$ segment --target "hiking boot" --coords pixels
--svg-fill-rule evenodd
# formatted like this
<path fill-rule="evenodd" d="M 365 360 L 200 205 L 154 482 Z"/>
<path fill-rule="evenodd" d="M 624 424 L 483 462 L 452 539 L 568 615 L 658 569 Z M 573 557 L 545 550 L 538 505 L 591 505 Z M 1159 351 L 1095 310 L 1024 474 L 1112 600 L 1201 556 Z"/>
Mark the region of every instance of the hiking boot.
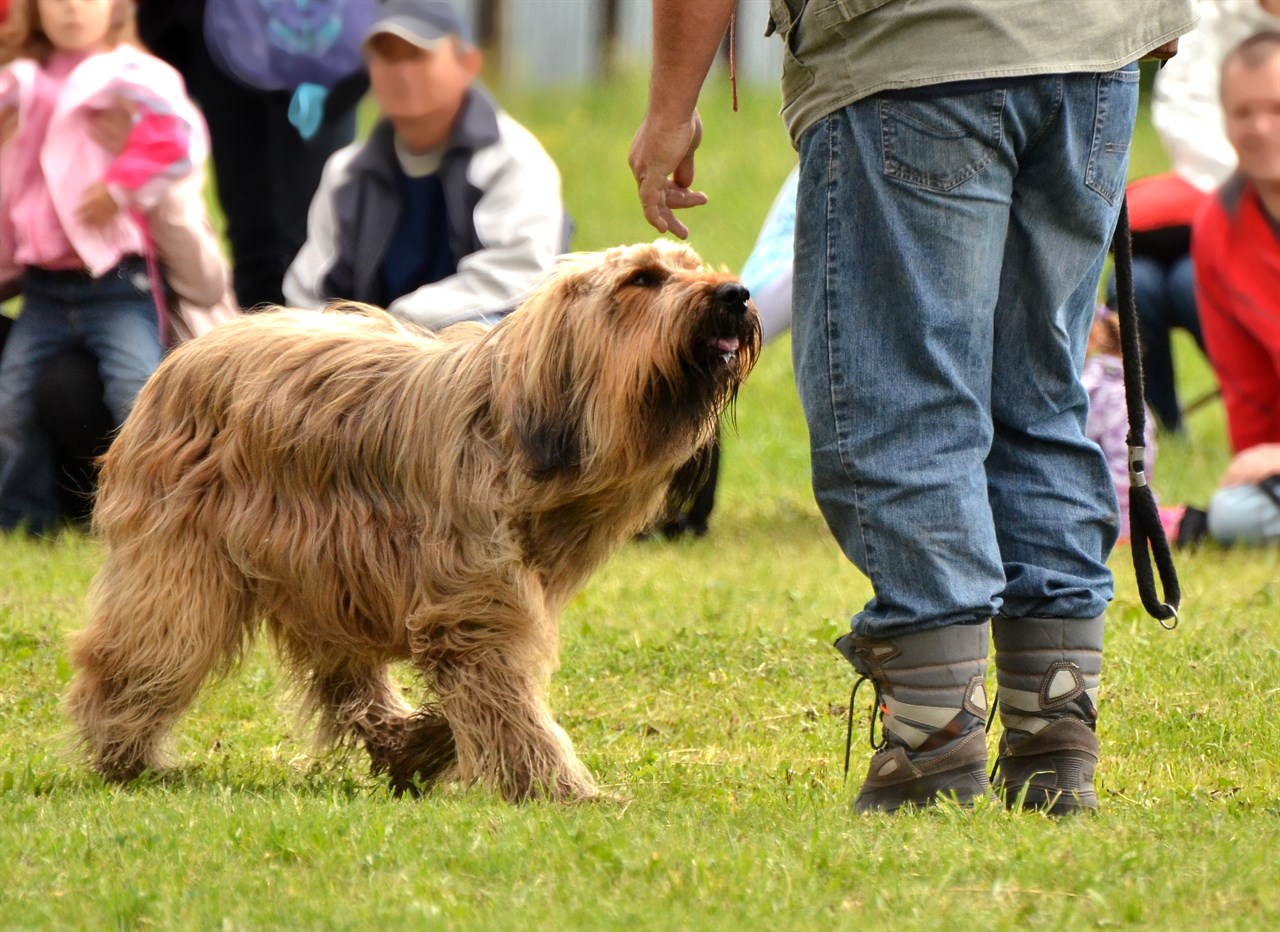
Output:
<path fill-rule="evenodd" d="M 1004 728 L 993 776 L 995 789 L 1009 808 L 1044 810 L 1055 816 L 1098 809 L 1098 802 L 1093 780 L 1099 745 L 1095 732 L 1102 651 L 1103 616 L 1090 619 L 997 618 L 993 623 L 998 688 L 997 705 Z"/>
<path fill-rule="evenodd" d="M 848 633 L 834 644 L 864 679 L 873 682 L 884 737 L 871 761 L 866 778 L 853 805 L 856 812 L 893 812 L 904 806 L 927 807 L 944 797 L 966 806 L 989 793 L 984 723 L 987 706 L 985 688 L 989 625 L 985 622 L 973 625 L 959 625 L 889 638 L 858 637 Z"/>

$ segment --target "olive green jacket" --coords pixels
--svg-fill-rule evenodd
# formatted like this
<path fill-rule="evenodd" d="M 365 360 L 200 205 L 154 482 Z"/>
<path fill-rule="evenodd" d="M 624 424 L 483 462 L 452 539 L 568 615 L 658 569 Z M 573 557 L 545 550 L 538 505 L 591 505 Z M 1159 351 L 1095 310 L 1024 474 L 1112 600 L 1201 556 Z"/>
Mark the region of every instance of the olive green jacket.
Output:
<path fill-rule="evenodd" d="M 1116 70 L 1192 29 L 1197 20 L 1193 0 L 771 0 L 768 33 L 778 32 L 785 44 L 782 81 L 783 117 L 794 144 L 816 120 L 860 99 L 884 90 L 911 88 L 953 81 L 1032 75 Z"/>

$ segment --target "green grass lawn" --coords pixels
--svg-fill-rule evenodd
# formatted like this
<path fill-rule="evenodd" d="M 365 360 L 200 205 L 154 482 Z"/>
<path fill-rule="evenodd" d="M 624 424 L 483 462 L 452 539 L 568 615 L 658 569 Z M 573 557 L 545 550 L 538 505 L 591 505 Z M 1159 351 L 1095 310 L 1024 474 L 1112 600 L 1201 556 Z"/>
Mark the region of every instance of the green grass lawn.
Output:
<path fill-rule="evenodd" d="M 1165 633 L 1139 607 L 1126 548 L 1113 557 L 1119 592 L 1111 613 L 1101 709 L 1100 816 L 1064 822 L 989 807 L 854 819 L 847 806 L 867 760 L 865 706 L 855 716 L 854 772 L 846 785 L 842 773 L 850 668 L 829 646 L 871 592 L 830 541 L 809 492 L 807 446 L 785 338 L 770 346 L 738 402 L 738 432 L 727 439 L 720 499 L 708 539 L 627 545 L 568 607 L 552 703 L 587 764 L 620 801 L 581 806 L 507 805 L 478 788 L 447 788 L 419 800 L 393 799 L 358 757 L 309 757 L 268 650 L 254 651 L 240 671 L 206 690 L 177 732 L 178 772 L 126 788 L 106 787 L 65 749 L 60 697 L 70 677 L 64 638 L 83 622 L 83 595 L 100 557 L 95 542 L 72 534 L 52 544 L 0 539 L 0 928 L 279 928 L 1012 929 L 1126 925 L 1158 929 L 1267 929 L 1280 924 L 1280 734 L 1275 721 L 1280 677 L 1280 551 L 1204 549 L 1178 558 L 1186 598 L 1180 628 Z M 644 100 L 639 80 L 574 92 L 504 93 L 510 108 L 541 135 L 560 163 L 581 249 L 648 238 L 624 158 Z M 744 88 L 741 113 L 729 113 L 727 85 L 716 84 L 703 96 L 707 135 L 698 178 L 714 201 L 688 218 L 696 248 L 715 263 L 739 267 L 793 156 L 782 136 L 773 88 Z M 1204 502 L 1225 459 L 1221 407 L 1213 402 L 1191 417 L 1186 440 L 1163 442 L 1155 472 L 1163 500 Z M 1212 378 L 1191 346 L 1178 346 L 1188 397 L 1211 388 Z M 1145 124 L 1135 142 L 1134 171 L 1159 169 L 1163 156 Z"/>

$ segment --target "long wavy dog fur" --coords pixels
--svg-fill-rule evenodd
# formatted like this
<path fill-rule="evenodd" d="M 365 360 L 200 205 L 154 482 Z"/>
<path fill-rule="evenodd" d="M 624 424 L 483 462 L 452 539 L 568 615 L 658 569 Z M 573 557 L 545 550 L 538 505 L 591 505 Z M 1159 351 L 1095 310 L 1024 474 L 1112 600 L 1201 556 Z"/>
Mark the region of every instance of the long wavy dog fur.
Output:
<path fill-rule="evenodd" d="M 547 707 L 547 688 L 558 654 L 558 615 L 569 598 L 613 549 L 661 517 L 671 497 L 695 485 L 718 419 L 758 357 L 760 324 L 745 289 L 729 275 L 706 270 L 695 253 L 679 243 L 659 242 L 567 258 L 519 308 L 491 329 L 462 323 L 433 336 L 371 307 L 347 304 L 321 312 L 280 309 L 233 322 L 172 352 L 149 382 L 105 459 L 93 523 L 107 550 L 93 588 L 91 621 L 73 640 L 69 712 L 98 772 L 119 782 L 166 766 L 165 739 L 208 677 L 230 671 L 262 624 L 267 629 L 325 744 L 363 745 L 397 792 L 418 790 L 441 778 L 483 782 L 508 798 L 591 799 L 598 788 Z M 413 709 L 390 682 L 387 664 L 410 659 L 425 681 L 425 702 Z"/>

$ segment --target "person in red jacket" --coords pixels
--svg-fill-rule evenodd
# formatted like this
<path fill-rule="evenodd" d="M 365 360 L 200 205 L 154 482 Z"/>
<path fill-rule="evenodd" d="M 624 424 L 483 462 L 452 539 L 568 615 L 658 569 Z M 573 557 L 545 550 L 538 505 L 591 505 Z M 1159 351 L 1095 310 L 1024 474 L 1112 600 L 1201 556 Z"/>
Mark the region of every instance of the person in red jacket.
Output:
<path fill-rule="evenodd" d="M 1192 239 L 1199 302 L 1206 345 L 1222 389 L 1234 458 L 1209 508 L 1209 533 L 1219 541 L 1280 539 L 1280 32 L 1265 32 L 1237 44 L 1224 60 L 1220 88 L 1227 134 L 1239 160 L 1237 172 L 1213 196 L 1198 215 Z"/>

